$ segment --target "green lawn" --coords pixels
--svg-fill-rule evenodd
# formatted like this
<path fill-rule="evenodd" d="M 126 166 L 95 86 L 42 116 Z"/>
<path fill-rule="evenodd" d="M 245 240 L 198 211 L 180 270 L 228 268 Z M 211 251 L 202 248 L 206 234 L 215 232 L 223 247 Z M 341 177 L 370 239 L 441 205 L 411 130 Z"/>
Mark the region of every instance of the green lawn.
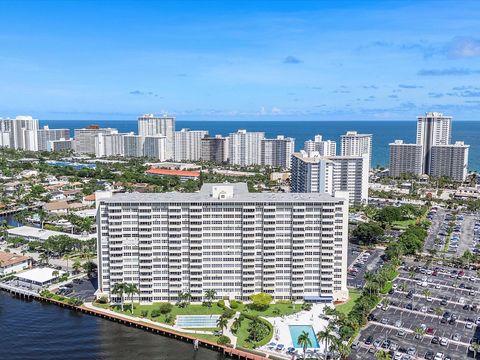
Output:
<path fill-rule="evenodd" d="M 356 289 L 349 289 L 349 299 L 346 303 L 336 306 L 336 309 L 340 312 L 346 315 L 348 315 L 351 311 L 357 300 L 361 295 L 361 291 L 360 291 Z"/>
<path fill-rule="evenodd" d="M 394 221 L 392 224 L 393 227 L 399 229 L 406 229 L 411 225 L 415 225 L 417 221 L 417 219 L 406 219 L 408 220 Z"/>
<path fill-rule="evenodd" d="M 166 318 L 170 315 L 175 321 L 176 315 L 199 315 L 222 314 L 224 310 L 215 303 L 211 307 L 207 307 L 202 305 L 191 304 L 183 308 L 177 306 L 173 306 L 172 311 L 167 314 L 162 314 L 158 317 L 152 318 L 151 315 L 152 310 L 160 308 L 161 303 L 157 303 L 150 305 L 141 305 L 137 303 L 134 303 L 134 308 L 133 315 L 141 318 L 142 311 L 148 311 L 148 314 L 146 318 L 155 321 L 162 323 L 167 323 Z M 111 306 L 107 304 L 100 304 L 96 303 L 93 305 L 103 308 L 107 309 L 111 309 L 117 312 L 122 313 L 120 305 Z M 131 315 L 130 308 L 131 304 L 125 303 L 123 314 Z"/>
<path fill-rule="evenodd" d="M 249 334 L 248 329 L 253 320 L 249 320 L 251 319 L 244 318 L 239 329 L 237 331 L 235 335 L 237 336 L 237 345 L 249 349 L 253 349 L 255 345 L 255 349 L 266 344 L 272 339 L 273 335 L 273 327 L 270 328 L 270 332 L 265 338 L 259 341 L 254 344 L 248 340 Z M 261 320 L 264 321 L 266 320 Z"/>
<path fill-rule="evenodd" d="M 254 316 L 271 317 L 276 317 L 284 315 L 286 316 L 302 311 L 301 304 L 285 304 L 281 303 L 279 304 L 271 304 L 266 310 L 262 311 L 251 309 L 245 304 L 241 304 L 234 310 L 246 313 Z"/>

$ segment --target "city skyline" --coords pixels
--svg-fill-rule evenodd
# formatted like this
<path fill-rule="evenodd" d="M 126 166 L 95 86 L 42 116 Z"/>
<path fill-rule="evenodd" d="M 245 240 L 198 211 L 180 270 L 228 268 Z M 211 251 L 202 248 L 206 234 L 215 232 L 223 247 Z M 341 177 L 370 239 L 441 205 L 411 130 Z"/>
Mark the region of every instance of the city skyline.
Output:
<path fill-rule="evenodd" d="M 257 2 L 249 3 L 208 1 L 201 4 L 192 1 L 155 3 L 149 2 L 92 3 L 86 2 L 33 1 L 28 3 L 2 2 L 0 8 L 6 19 L 22 18 L 22 22 L 8 21 L 0 40 L 0 75 L 4 80 L 0 91 L 4 115 L 29 114 L 41 119 L 131 119 L 146 111 L 159 114 L 165 113 L 187 120 L 412 120 L 425 109 L 455 114 L 456 120 L 475 120 L 480 106 L 479 69 L 476 64 L 480 55 L 480 41 L 476 35 L 476 20 L 480 12 L 480 5 L 471 2 L 455 7 L 453 2 L 414 1 L 366 2 Z"/>

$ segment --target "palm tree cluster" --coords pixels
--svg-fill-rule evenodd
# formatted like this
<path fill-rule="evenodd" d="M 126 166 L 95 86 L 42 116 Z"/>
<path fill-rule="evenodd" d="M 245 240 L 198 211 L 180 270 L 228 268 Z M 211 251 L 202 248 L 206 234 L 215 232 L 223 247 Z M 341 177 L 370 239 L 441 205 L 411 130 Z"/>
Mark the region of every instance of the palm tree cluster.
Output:
<path fill-rule="evenodd" d="M 336 330 L 341 326 L 341 322 L 345 322 L 345 317 L 341 318 L 341 314 L 332 309 L 334 311 L 328 310 L 324 313 L 336 314 L 334 322 L 332 322 L 323 330 L 318 332 L 316 336 L 319 342 L 325 346 L 325 350 L 324 354 L 326 359 L 327 353 L 333 358 L 347 359 L 351 352 L 351 348 L 348 346 L 346 341 L 342 340 Z M 302 347 L 304 360 L 306 357 L 306 350 L 313 346 L 312 340 L 308 332 L 304 331 L 297 337 L 297 343 Z"/>
<path fill-rule="evenodd" d="M 121 311 L 123 312 L 124 310 L 124 299 L 125 295 L 131 299 L 131 306 L 130 310 L 133 315 L 134 304 L 133 306 L 133 299 L 134 295 L 139 293 L 139 290 L 137 285 L 132 283 L 120 282 L 122 283 L 115 283 L 112 288 L 112 294 L 118 295 L 120 298 Z"/>

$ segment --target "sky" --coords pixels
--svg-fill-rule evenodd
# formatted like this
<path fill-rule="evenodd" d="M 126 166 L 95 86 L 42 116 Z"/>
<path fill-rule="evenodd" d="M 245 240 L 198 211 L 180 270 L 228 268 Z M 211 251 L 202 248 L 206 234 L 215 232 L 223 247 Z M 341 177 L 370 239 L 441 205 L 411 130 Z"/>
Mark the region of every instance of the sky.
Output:
<path fill-rule="evenodd" d="M 245 1 L 178 1 L 90 1 L 0 0 L 0 116 L 31 115 L 41 119 L 75 119 L 110 120 L 135 119 L 140 113 L 173 114 L 180 120 L 411 120 L 427 111 L 441 111 L 459 120 L 480 120 L 480 1 L 407 1 L 289 1 L 285 0 Z"/>

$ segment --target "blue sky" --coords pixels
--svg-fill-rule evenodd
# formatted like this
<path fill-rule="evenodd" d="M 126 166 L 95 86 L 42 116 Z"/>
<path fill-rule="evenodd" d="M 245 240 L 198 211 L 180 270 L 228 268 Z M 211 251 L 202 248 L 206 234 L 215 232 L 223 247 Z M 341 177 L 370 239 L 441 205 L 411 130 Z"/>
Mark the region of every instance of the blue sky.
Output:
<path fill-rule="evenodd" d="M 31 114 L 42 119 L 133 119 L 140 113 L 169 113 L 186 120 L 409 120 L 426 111 L 442 111 L 460 119 L 480 119 L 480 2 L 476 1 L 253 1 L 41 1 L 5 1 L 0 1 L 0 116 Z"/>

